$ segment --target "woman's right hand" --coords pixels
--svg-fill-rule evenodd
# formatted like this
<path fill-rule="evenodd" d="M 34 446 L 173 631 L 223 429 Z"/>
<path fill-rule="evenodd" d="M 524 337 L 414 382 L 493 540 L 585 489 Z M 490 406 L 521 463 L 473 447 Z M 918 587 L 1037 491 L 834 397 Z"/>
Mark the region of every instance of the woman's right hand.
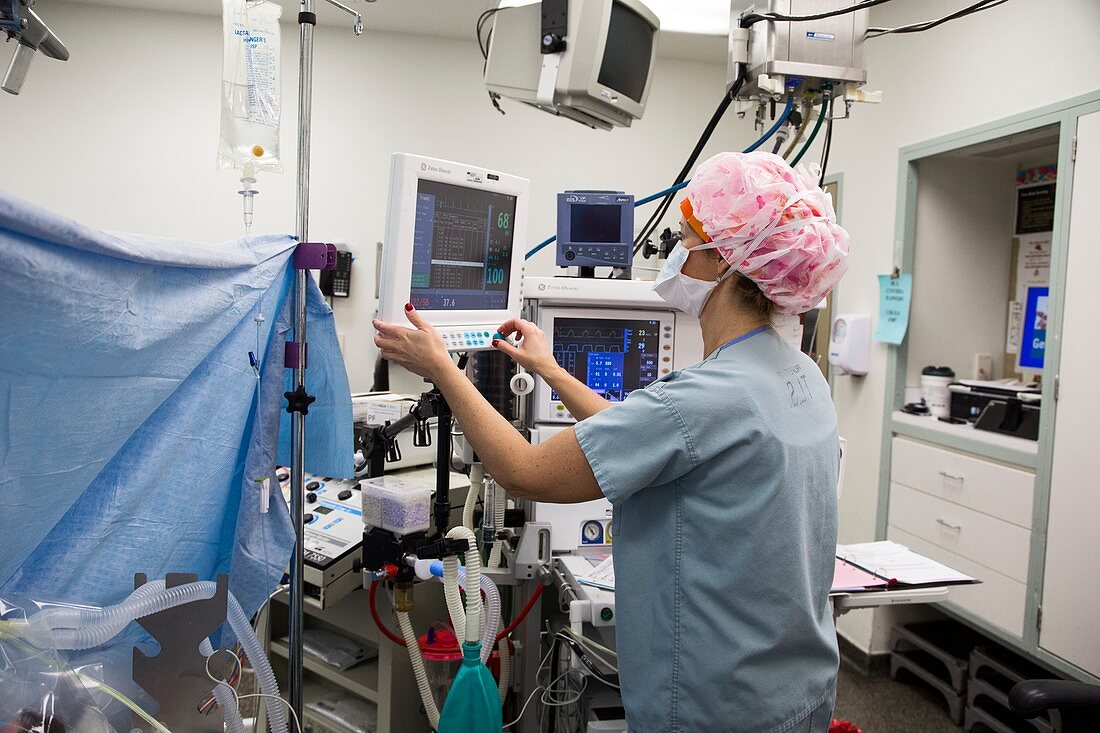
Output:
<path fill-rule="evenodd" d="M 508 355 L 517 363 L 528 371 L 545 378 L 550 372 L 558 367 L 545 333 L 532 322 L 517 318 L 513 318 L 505 322 L 496 330 L 506 338 L 515 334 L 518 344 L 514 345 L 503 339 L 494 340 L 493 345 L 496 349 Z"/>

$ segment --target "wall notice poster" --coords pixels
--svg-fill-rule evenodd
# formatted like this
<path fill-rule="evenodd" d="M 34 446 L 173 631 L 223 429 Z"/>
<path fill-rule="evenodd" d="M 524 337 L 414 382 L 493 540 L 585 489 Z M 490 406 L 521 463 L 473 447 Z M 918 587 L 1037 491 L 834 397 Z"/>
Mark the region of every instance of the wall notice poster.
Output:
<path fill-rule="evenodd" d="M 1008 303 L 1008 322 L 1005 353 L 1010 354 L 1018 354 L 1020 344 L 1023 322 L 1024 309 L 1023 304 L 1019 299 Z"/>
<path fill-rule="evenodd" d="M 1023 186 L 1017 189 L 1016 223 L 1015 232 L 1017 236 L 1053 231 L 1055 192 L 1056 183 L 1044 183 L 1039 185 Z"/>
<path fill-rule="evenodd" d="M 1050 234 L 1045 234 L 1020 237 L 1016 266 L 1015 280 L 1016 286 L 1016 300 L 1026 301 L 1027 288 L 1035 286 L 1045 286 L 1049 284 L 1052 238 Z"/>
<path fill-rule="evenodd" d="M 880 298 L 879 315 L 874 337 L 876 341 L 897 345 L 902 343 L 907 330 L 912 290 L 912 274 L 901 274 L 895 277 L 891 275 L 879 275 Z"/>

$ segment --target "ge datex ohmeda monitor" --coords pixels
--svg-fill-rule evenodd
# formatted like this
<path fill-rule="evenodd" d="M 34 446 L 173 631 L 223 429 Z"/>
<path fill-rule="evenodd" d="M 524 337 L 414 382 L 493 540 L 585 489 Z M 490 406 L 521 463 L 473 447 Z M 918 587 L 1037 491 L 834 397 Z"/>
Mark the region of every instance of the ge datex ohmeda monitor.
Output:
<path fill-rule="evenodd" d="M 438 331 L 451 352 L 460 352 L 489 349 L 498 325 L 520 312 L 522 298 L 521 285 L 529 190 L 529 180 L 469 165 L 397 152 L 392 159 L 386 245 L 381 270 L 379 298 L 379 319 L 396 324 L 408 324 L 403 307 L 410 302 Z"/>

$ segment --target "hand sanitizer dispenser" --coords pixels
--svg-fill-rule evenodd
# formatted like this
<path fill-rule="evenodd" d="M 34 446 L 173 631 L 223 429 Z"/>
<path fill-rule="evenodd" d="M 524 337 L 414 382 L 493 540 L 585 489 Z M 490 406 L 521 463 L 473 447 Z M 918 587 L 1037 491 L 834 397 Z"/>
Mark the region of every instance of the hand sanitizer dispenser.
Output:
<path fill-rule="evenodd" d="M 864 376 L 868 373 L 870 365 L 871 335 L 871 325 L 870 316 L 866 314 L 842 314 L 834 317 L 829 352 L 829 363 L 836 371 L 838 375 Z"/>

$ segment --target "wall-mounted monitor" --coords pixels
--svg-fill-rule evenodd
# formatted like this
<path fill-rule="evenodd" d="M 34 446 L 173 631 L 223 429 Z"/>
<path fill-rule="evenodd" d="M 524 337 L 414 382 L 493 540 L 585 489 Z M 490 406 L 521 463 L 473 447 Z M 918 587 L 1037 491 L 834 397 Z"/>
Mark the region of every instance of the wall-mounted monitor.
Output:
<path fill-rule="evenodd" d="M 526 179 L 465 164 L 400 153 L 393 155 L 386 239 L 383 246 L 379 292 L 379 319 L 407 326 L 404 307 L 409 302 L 441 333 L 450 351 L 458 352 L 490 348 L 496 326 L 520 313 L 529 183 Z"/>

